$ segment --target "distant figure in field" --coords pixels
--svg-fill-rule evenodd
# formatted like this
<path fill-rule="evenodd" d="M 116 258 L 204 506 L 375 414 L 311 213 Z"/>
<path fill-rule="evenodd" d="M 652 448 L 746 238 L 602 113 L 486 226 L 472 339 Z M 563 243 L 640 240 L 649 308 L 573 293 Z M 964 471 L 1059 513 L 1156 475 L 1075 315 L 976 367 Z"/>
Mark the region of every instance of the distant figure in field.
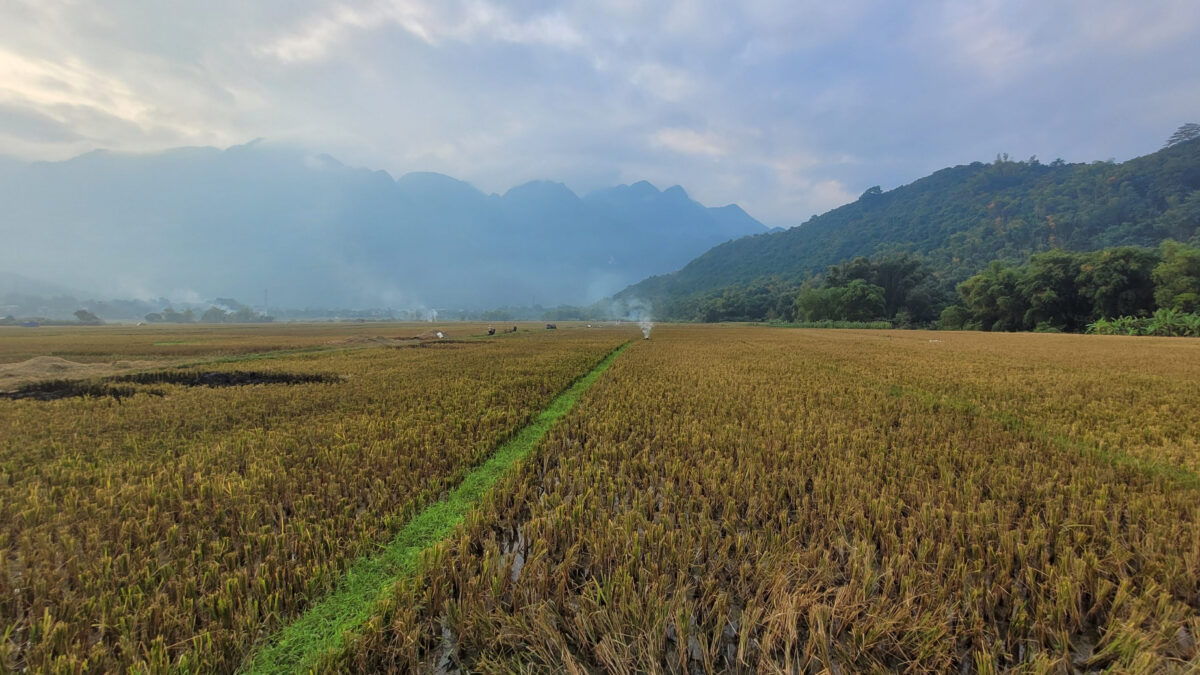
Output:
<path fill-rule="evenodd" d="M 546 329 L 549 330 L 555 330 L 557 327 L 555 323 L 547 323 L 546 325 Z"/>
<path fill-rule="evenodd" d="M 489 325 L 488 330 L 488 335 L 490 336 L 495 334 L 495 328 Z"/>

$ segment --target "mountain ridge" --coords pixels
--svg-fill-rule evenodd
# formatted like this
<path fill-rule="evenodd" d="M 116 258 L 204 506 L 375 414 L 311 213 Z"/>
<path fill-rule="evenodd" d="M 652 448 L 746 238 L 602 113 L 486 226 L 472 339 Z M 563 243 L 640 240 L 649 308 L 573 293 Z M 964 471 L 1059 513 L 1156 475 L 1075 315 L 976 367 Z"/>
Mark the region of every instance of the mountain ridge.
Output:
<path fill-rule="evenodd" d="M 0 233 L 6 242 L 0 263 L 13 272 L 119 297 L 157 297 L 183 291 L 204 296 L 258 297 L 266 287 L 280 303 L 352 307 L 415 306 L 478 308 L 529 303 L 580 304 L 597 300 L 653 272 L 669 272 L 720 241 L 768 229 L 749 216 L 739 220 L 691 200 L 682 189 L 661 191 L 647 182 L 611 188 L 608 200 L 577 194 L 564 184 L 545 180 L 528 181 L 499 194 L 487 194 L 463 180 L 435 172 L 412 172 L 393 178 L 388 172 L 344 165 L 333 157 L 257 142 L 228 148 L 179 148 L 143 155 L 99 150 L 58 162 L 1 161 L 0 199 L 10 207 Z"/>
<path fill-rule="evenodd" d="M 668 314 L 692 300 L 730 288 L 770 282 L 798 284 L 840 262 L 861 256 L 908 253 L 924 258 L 947 290 L 993 261 L 1020 262 L 1037 252 L 1058 248 L 1080 251 L 1120 245 L 1155 246 L 1165 239 L 1196 240 L 1200 226 L 1200 139 L 1180 143 L 1124 162 L 1065 163 L 1060 160 L 1045 165 L 1036 160 L 1014 161 L 1002 155 L 991 163 L 976 162 L 942 169 L 892 190 L 868 189 L 856 200 L 787 230 L 759 234 L 716 245 L 673 273 L 648 277 L 616 294 L 617 298 L 637 297 L 653 301 L 660 312 Z"/>

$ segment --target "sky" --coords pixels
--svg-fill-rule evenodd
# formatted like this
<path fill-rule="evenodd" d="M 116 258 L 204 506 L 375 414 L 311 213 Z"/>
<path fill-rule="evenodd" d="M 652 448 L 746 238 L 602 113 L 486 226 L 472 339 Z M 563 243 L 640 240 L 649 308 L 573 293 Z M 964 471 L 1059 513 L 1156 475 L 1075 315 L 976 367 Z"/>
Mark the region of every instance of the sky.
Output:
<path fill-rule="evenodd" d="M 535 178 L 561 181 L 578 192 L 646 179 L 661 187 L 679 184 L 708 206 L 737 203 L 768 225 L 790 227 L 851 200 L 875 184 L 889 190 L 946 166 L 994 159 L 1001 152 L 1020 159 L 1122 160 L 1155 151 L 1180 124 L 1200 121 L 1200 13 L 1195 0 L 975 0 L 894 2 L 769 0 L 711 1 L 578 0 L 565 2 L 469 0 L 392 0 L 353 2 L 286 0 L 127 1 L 0 0 L 0 154 L 25 159 L 64 159 L 97 148 L 144 153 L 179 146 L 225 147 L 263 138 L 334 155 L 343 163 L 391 172 L 438 171 L 496 193 Z"/>

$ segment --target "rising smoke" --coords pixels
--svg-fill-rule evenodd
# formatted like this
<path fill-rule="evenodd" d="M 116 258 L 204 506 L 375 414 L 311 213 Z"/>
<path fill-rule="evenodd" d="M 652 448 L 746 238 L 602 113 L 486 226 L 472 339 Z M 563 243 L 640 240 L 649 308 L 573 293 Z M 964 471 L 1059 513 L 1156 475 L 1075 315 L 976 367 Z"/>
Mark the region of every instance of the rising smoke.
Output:
<path fill-rule="evenodd" d="M 648 302 L 638 298 L 634 298 L 620 301 L 621 316 L 630 321 L 636 322 L 642 332 L 644 339 L 649 339 L 654 325 L 652 317 L 652 305 Z"/>

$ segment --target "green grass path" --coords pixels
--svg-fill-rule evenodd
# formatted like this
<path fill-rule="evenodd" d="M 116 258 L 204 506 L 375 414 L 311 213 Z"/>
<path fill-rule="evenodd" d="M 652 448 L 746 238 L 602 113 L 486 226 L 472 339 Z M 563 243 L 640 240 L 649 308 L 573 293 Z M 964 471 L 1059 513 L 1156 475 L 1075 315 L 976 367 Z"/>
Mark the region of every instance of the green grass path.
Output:
<path fill-rule="evenodd" d="M 587 374 L 558 396 L 533 421 L 500 447 L 492 456 L 466 476 L 464 480 L 443 499 L 429 506 L 413 518 L 379 554 L 355 561 L 331 594 L 320 600 L 249 657 L 242 673 L 287 673 L 308 671 L 319 656 L 342 647 L 347 636 L 370 618 L 378 603 L 385 599 L 398 580 L 414 572 L 421 552 L 449 536 L 481 498 L 515 462 L 526 456 L 554 424 L 569 411 L 583 394 L 630 343 L 627 342 L 606 356 Z"/>

